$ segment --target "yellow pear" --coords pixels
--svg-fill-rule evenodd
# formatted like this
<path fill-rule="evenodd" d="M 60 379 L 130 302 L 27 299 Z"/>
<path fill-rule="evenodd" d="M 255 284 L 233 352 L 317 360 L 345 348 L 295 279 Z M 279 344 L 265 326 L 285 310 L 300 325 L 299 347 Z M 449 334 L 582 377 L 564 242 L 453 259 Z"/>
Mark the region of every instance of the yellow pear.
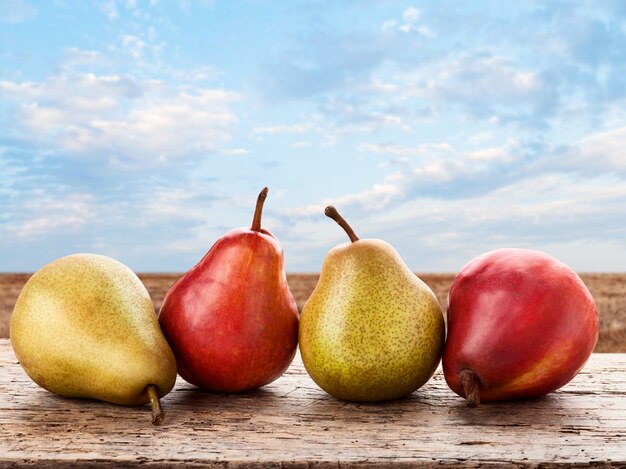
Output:
<path fill-rule="evenodd" d="M 308 373 L 323 390 L 340 399 L 369 402 L 394 399 L 411 393 L 423 385 L 433 374 L 440 360 L 445 336 L 443 313 L 436 297 L 429 287 L 410 270 L 392 246 L 382 240 L 358 238 L 352 229 L 333 207 L 327 207 L 325 214 L 336 221 L 349 235 L 351 242 L 331 249 L 325 259 L 318 284 L 301 312 L 299 334 L 299 344 L 303 362 Z"/>
<path fill-rule="evenodd" d="M 171 391 L 176 381 L 176 363 L 173 354 L 162 333 L 148 292 L 133 271 L 121 263 L 108 257 L 94 254 L 75 254 L 55 260 L 35 273 L 24 286 L 18 298 L 10 321 L 10 339 L 17 358 L 27 374 L 40 386 L 60 396 L 96 399 L 122 405 L 152 404 L 153 423 L 159 425 L 164 417 L 158 399 Z"/>

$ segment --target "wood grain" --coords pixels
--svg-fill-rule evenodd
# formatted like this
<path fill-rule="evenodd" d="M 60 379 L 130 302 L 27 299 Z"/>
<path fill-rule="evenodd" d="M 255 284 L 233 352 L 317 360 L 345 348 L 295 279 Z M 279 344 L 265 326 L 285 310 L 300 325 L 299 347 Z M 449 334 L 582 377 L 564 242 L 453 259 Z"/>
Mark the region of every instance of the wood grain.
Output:
<path fill-rule="evenodd" d="M 542 399 L 483 405 L 472 410 L 447 387 L 440 370 L 425 386 L 407 398 L 380 404 L 358 404 L 335 400 L 319 389 L 307 375 L 298 356 L 284 376 L 261 390 L 238 394 L 218 394 L 201 392 L 179 379 L 173 392 L 162 399 L 167 418 L 161 428 L 150 425 L 149 407 L 127 408 L 93 401 L 59 398 L 38 387 L 28 379 L 17 362 L 7 339 L 0 341 L 0 467 L 65 465 L 79 467 L 99 467 L 114 463 L 130 466 L 170 467 L 179 464 L 191 467 L 351 467 L 393 465 L 404 468 L 419 465 L 470 466 L 474 467 L 508 465 L 553 467 L 573 464 L 578 465 L 626 466 L 626 354 L 594 354 L 584 369 L 569 385 Z"/>

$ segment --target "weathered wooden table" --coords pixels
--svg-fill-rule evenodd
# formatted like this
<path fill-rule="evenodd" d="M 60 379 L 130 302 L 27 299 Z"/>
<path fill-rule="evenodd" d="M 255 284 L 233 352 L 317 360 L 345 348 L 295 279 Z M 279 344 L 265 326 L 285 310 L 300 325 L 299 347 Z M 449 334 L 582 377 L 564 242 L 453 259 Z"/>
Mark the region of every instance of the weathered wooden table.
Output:
<path fill-rule="evenodd" d="M 473 410 L 448 389 L 439 369 L 431 381 L 408 398 L 382 404 L 357 404 L 335 400 L 316 387 L 305 371 L 298 356 L 284 377 L 260 390 L 234 395 L 200 392 L 179 378 L 174 391 L 162 399 L 167 418 L 161 427 L 151 426 L 149 407 L 128 408 L 92 401 L 60 398 L 43 390 L 30 381 L 16 361 L 8 340 L 2 338 L 0 345 L 0 466 L 34 465 L 41 467 L 56 465 L 88 467 L 112 464 L 170 467 L 174 465 L 236 467 L 254 465 L 268 467 L 419 465 L 501 465 L 508 462 L 523 465 L 626 465 L 626 354 L 595 354 L 580 375 L 561 390 L 544 398 L 510 403 L 486 404 Z"/>

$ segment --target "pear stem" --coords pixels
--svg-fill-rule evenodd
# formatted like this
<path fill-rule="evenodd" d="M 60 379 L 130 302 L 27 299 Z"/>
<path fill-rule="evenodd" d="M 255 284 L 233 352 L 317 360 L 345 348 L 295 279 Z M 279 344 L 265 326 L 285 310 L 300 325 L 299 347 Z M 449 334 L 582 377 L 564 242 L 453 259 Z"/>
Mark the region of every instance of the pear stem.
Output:
<path fill-rule="evenodd" d="M 156 386 L 151 384 L 146 387 L 152 409 L 152 425 L 159 425 L 163 422 L 164 418 L 164 413 L 161 407 L 158 395 L 158 391 Z"/>
<path fill-rule="evenodd" d="M 480 397 L 479 386 L 480 382 L 478 377 L 473 371 L 469 370 L 463 370 L 460 374 L 461 384 L 462 384 L 464 393 L 466 398 L 468 407 L 475 407 L 479 406 L 480 402 Z"/>
<path fill-rule="evenodd" d="M 261 221 L 263 206 L 267 196 L 269 190 L 268 187 L 264 187 L 259 194 L 257 199 L 255 211 L 251 228 L 252 231 L 261 231 Z"/>
<path fill-rule="evenodd" d="M 351 227 L 346 221 L 333 206 L 329 206 L 324 211 L 325 215 L 337 222 L 344 230 L 348 235 L 352 243 L 353 242 L 358 241 L 359 237 L 355 233 Z"/>

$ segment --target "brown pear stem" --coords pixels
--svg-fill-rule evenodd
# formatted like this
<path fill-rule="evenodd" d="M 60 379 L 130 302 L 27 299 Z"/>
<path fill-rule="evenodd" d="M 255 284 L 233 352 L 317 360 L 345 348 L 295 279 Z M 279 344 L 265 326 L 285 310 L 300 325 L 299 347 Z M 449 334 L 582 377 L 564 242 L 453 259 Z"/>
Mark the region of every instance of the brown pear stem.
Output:
<path fill-rule="evenodd" d="M 344 230 L 348 235 L 352 243 L 353 242 L 358 241 L 359 237 L 355 233 L 351 227 L 346 221 L 333 206 L 328 206 L 325 210 L 325 215 L 337 222 Z"/>
<path fill-rule="evenodd" d="M 467 402 L 467 407 L 475 407 L 479 406 L 480 402 L 480 397 L 479 386 L 480 382 L 477 376 L 473 371 L 469 370 L 463 370 L 460 374 L 461 383 L 463 387 L 463 389 Z"/>
<path fill-rule="evenodd" d="M 259 194 L 257 199 L 255 211 L 251 228 L 252 231 L 261 231 L 261 221 L 263 206 L 267 196 L 269 190 L 268 187 L 264 187 Z"/>
<path fill-rule="evenodd" d="M 164 413 L 161 407 L 158 395 L 158 391 L 156 386 L 151 384 L 146 387 L 152 409 L 152 424 L 158 426 L 163 422 L 164 418 Z"/>

